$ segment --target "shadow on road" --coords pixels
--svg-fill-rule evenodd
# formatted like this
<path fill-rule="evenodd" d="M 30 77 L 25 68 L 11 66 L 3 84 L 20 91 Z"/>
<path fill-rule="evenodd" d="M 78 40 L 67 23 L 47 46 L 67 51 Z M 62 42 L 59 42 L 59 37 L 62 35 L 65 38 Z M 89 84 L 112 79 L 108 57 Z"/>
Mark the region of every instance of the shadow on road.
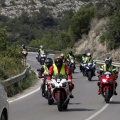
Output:
<path fill-rule="evenodd" d="M 78 105 L 82 103 L 80 103 L 69 103 L 69 105 Z"/>
<path fill-rule="evenodd" d="M 120 104 L 120 101 L 112 101 L 108 104 Z"/>
<path fill-rule="evenodd" d="M 95 82 L 100 80 L 93 79 L 89 82 Z"/>
<path fill-rule="evenodd" d="M 78 111 L 94 111 L 94 109 L 90 109 L 82 108 L 71 108 L 67 107 L 69 108 L 65 111 L 63 112 L 67 112 Z"/>

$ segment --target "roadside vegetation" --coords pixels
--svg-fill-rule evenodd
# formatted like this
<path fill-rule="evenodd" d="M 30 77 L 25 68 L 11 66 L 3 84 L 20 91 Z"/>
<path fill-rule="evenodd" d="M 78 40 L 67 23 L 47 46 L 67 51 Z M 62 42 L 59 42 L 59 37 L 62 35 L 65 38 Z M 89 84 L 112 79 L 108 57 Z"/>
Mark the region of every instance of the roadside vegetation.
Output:
<path fill-rule="evenodd" d="M 26 89 L 34 85 L 37 81 L 38 80 L 34 71 L 30 71 L 29 75 L 28 73 L 26 77 L 27 78 L 25 78 L 21 81 L 12 85 L 8 87 L 7 88 L 7 93 L 8 97 L 12 97 L 17 94 L 22 92 Z"/>
<path fill-rule="evenodd" d="M 21 61 L 22 60 L 22 56 L 20 52 L 21 48 L 21 47 L 15 44 L 11 45 L 8 41 L 8 37 L 7 34 L 6 29 L 2 28 L 4 29 L 0 29 L 0 59 L 1 57 L 0 64 L 0 81 L 2 81 L 2 82 L 7 79 L 14 76 L 19 74 L 23 72 L 26 67 Z M 10 86 L 9 86 L 6 88 L 8 96 L 10 97 L 13 96 L 18 93 L 23 91 L 25 89 L 33 85 L 37 80 L 36 74 L 32 71 L 30 72 L 28 72 L 30 73 L 26 75 L 25 79 Z"/>

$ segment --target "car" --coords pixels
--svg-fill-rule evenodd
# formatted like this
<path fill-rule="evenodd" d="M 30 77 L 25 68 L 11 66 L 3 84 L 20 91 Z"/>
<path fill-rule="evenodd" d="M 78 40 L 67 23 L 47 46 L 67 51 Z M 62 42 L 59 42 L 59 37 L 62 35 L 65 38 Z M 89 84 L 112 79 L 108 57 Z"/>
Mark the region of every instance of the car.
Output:
<path fill-rule="evenodd" d="M 0 120 L 9 120 L 9 119 L 8 116 L 9 118 L 8 112 L 9 114 L 8 110 L 9 112 L 9 105 L 8 100 L 7 93 L 2 83 L 0 81 Z"/>

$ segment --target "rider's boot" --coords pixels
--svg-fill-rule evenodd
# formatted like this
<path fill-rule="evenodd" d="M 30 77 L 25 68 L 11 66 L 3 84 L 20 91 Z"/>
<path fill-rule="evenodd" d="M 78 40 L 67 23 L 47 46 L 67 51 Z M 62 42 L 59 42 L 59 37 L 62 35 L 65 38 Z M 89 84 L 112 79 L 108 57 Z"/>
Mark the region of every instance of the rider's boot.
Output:
<path fill-rule="evenodd" d="M 114 95 L 117 95 L 117 93 L 118 92 L 114 91 Z"/>
<path fill-rule="evenodd" d="M 98 93 L 99 96 L 101 94 L 100 87 L 100 82 L 97 83 L 97 84 L 99 88 Z"/>
<path fill-rule="evenodd" d="M 75 97 L 71 94 L 73 93 L 70 93 L 70 98 L 74 98 Z"/>

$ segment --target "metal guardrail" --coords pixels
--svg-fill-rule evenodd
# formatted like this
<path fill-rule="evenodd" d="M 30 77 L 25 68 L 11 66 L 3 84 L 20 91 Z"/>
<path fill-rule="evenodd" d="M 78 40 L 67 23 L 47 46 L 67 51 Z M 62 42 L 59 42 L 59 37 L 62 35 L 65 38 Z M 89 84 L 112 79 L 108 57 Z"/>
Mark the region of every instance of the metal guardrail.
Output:
<path fill-rule="evenodd" d="M 47 54 L 54 54 L 61 53 L 61 51 L 48 50 L 45 50 Z M 38 52 L 39 48 L 29 47 L 27 47 L 28 51 L 37 52 Z"/>
<path fill-rule="evenodd" d="M 119 72 L 120 70 L 120 63 L 116 62 L 112 62 L 112 66 L 113 64 L 118 70 Z M 95 60 L 96 64 L 101 65 L 103 65 L 105 63 L 104 60 Z"/>
<path fill-rule="evenodd" d="M 3 85 L 7 87 L 8 86 L 13 85 L 13 84 L 18 82 L 22 80 L 26 77 L 26 75 L 29 71 L 31 68 L 31 67 L 28 63 L 28 67 L 24 70 L 24 72 L 13 77 L 7 79 L 3 81 L 2 80 Z"/>
<path fill-rule="evenodd" d="M 101 65 L 105 63 L 104 60 L 95 60 L 97 64 L 101 64 Z M 117 67 L 120 67 L 120 63 L 116 62 L 112 62 L 113 65 Z"/>

